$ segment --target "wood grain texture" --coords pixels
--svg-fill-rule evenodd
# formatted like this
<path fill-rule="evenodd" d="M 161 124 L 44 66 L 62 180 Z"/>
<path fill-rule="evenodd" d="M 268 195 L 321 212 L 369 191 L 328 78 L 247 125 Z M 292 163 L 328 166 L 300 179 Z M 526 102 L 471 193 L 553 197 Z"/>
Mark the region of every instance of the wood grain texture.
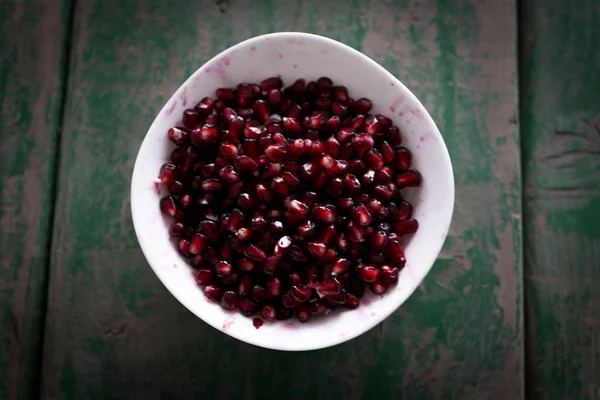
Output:
<path fill-rule="evenodd" d="M 523 24 L 522 115 L 525 205 L 525 275 L 527 307 L 527 351 L 528 394 L 536 398 L 600 399 L 600 261 L 600 68 L 600 49 L 597 41 L 600 36 L 600 3 L 596 1 L 580 1 L 568 4 L 560 1 L 530 1 L 523 3 Z"/>
<path fill-rule="evenodd" d="M 313 398 L 317 399 L 404 398 L 474 399 L 519 398 L 523 393 L 523 356 L 519 140 L 516 123 L 516 19 L 514 1 L 464 1 L 457 5 L 441 1 L 347 0 L 286 2 L 266 1 L 181 1 L 139 0 L 127 3 L 97 0 L 77 3 L 61 165 L 60 188 L 51 270 L 49 310 L 43 372 L 44 398 L 97 398 L 110 399 L 199 398 L 248 399 Z M 285 30 L 300 30 L 322 34 L 343 41 L 376 59 L 409 86 L 430 110 L 448 144 L 455 166 L 457 197 L 455 218 L 439 261 L 419 289 L 399 311 L 371 331 L 348 343 L 318 352 L 284 353 L 259 349 L 234 340 L 210 328 L 180 306 L 162 286 L 147 265 L 137 245 L 130 218 L 128 191 L 135 155 L 146 130 L 161 106 L 182 81 L 214 54 L 239 41 L 258 34 Z"/>
<path fill-rule="evenodd" d="M 18 0 L 0 2 L 0 310 L 0 399 L 28 399 L 38 395 L 39 389 L 37 383 L 42 337 L 42 319 L 45 301 L 47 250 L 51 217 L 56 143 L 62 90 L 62 59 L 65 36 L 63 29 L 65 10 L 61 1 Z"/>

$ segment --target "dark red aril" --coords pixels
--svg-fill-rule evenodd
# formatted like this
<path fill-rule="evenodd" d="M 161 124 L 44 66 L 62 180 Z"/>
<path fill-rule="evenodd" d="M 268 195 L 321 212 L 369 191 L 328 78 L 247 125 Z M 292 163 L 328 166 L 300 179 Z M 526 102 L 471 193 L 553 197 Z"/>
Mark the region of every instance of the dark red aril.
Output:
<path fill-rule="evenodd" d="M 294 285 L 293 287 L 292 285 L 290 292 L 294 300 L 301 303 L 308 301 L 312 296 L 312 294 L 313 294 L 311 289 L 304 285 Z"/>
<path fill-rule="evenodd" d="M 209 269 L 199 269 L 197 273 L 196 274 L 196 283 L 203 286 L 207 284 L 212 280 L 213 276 L 213 271 Z"/>
<path fill-rule="evenodd" d="M 272 321 L 276 319 L 276 310 L 274 306 L 270 304 L 264 304 L 261 310 L 261 316 L 268 321 Z"/>
<path fill-rule="evenodd" d="M 420 185 L 422 181 L 422 176 L 418 171 L 414 170 L 410 170 L 400 174 L 396 178 L 396 183 L 399 189 L 407 187 L 415 187 Z"/>
<path fill-rule="evenodd" d="M 321 294 L 322 295 L 327 296 L 336 295 L 340 293 L 342 289 L 342 287 L 340 283 L 337 279 L 333 278 L 324 282 L 317 288 L 317 292 Z"/>
<path fill-rule="evenodd" d="M 210 284 L 212 285 L 207 285 L 205 286 L 203 291 L 205 296 L 214 301 L 220 301 L 221 297 L 222 297 L 223 293 L 222 289 L 218 286 L 214 285 Z"/>
<path fill-rule="evenodd" d="M 373 282 L 377 280 L 379 276 L 379 271 L 376 266 L 368 264 L 369 265 L 365 265 L 360 268 L 359 273 L 361 279 L 365 282 Z"/>
<path fill-rule="evenodd" d="M 224 309 L 232 311 L 238 309 L 239 299 L 238 295 L 235 291 L 229 290 L 223 293 L 221 300 L 221 305 Z"/>

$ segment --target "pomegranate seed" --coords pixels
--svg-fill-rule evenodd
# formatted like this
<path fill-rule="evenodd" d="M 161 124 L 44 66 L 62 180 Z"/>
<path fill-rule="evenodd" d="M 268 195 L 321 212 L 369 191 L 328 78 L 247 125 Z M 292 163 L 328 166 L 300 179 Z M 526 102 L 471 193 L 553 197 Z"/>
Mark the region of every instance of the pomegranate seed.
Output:
<path fill-rule="evenodd" d="M 375 175 L 374 180 L 375 184 L 382 185 L 388 184 L 391 182 L 393 173 L 389 167 L 383 167 L 382 169 L 375 172 Z"/>
<path fill-rule="evenodd" d="M 245 252 L 245 256 L 252 260 L 262 262 L 266 260 L 266 256 L 263 250 L 262 250 L 257 246 L 253 244 L 247 246 Z"/>
<path fill-rule="evenodd" d="M 189 137 L 190 135 L 188 130 L 184 128 L 174 127 L 168 130 L 168 137 L 175 145 L 180 146 L 184 146 L 188 145 L 189 141 Z"/>
<path fill-rule="evenodd" d="M 179 237 L 185 232 L 186 228 L 184 224 L 180 222 L 174 222 L 170 227 L 169 232 L 171 236 L 175 237 Z"/>
<path fill-rule="evenodd" d="M 287 152 L 287 146 L 283 145 L 271 145 L 265 149 L 265 154 L 271 161 L 276 162 L 282 161 L 286 158 Z"/>
<path fill-rule="evenodd" d="M 212 270 L 206 269 L 199 269 L 196 275 L 196 283 L 203 286 L 207 284 L 211 281 L 213 277 L 213 273 Z"/>
<path fill-rule="evenodd" d="M 316 258 L 319 258 L 326 254 L 327 248 L 325 244 L 320 242 L 308 242 L 306 246 L 308 253 L 312 256 Z"/>
<path fill-rule="evenodd" d="M 338 131 L 342 123 L 341 124 L 341 119 L 337 116 L 333 115 L 335 116 L 330 117 L 326 124 L 326 130 L 329 132 L 334 132 Z"/>
<path fill-rule="evenodd" d="M 362 114 L 367 114 L 371 109 L 373 105 L 371 101 L 371 100 L 365 98 L 361 98 L 354 103 L 353 106 L 357 113 Z"/>
<path fill-rule="evenodd" d="M 343 292 L 337 293 L 339 294 L 329 295 L 324 297 L 325 302 L 330 304 L 334 306 L 344 304 L 346 300 L 346 293 L 342 291 Z"/>
<path fill-rule="evenodd" d="M 206 179 L 202 184 L 202 189 L 207 192 L 217 192 L 221 190 L 222 186 L 221 181 L 220 183 L 218 179 Z"/>
<path fill-rule="evenodd" d="M 418 224 L 417 220 L 410 218 L 411 219 L 397 221 L 394 225 L 394 230 L 396 234 L 401 235 L 410 234 L 415 233 L 418 229 Z"/>
<path fill-rule="evenodd" d="M 346 238 L 343 234 L 341 234 L 337 237 L 337 241 L 336 245 L 339 251 L 343 253 L 347 252 L 349 250 L 349 246 L 350 246 Z"/>
<path fill-rule="evenodd" d="M 238 106 L 239 105 L 242 107 L 248 107 L 252 104 L 252 100 L 253 96 L 252 90 L 249 85 L 245 84 L 241 84 L 237 86 L 236 94 Z"/>
<path fill-rule="evenodd" d="M 320 164 L 321 167 L 327 170 L 333 167 L 334 166 L 336 161 L 335 160 L 332 156 L 326 154 L 321 157 Z"/>
<path fill-rule="evenodd" d="M 226 88 L 220 88 L 216 90 L 215 94 L 218 100 L 219 100 L 227 104 L 231 103 L 235 101 L 235 94 L 232 89 Z"/>
<path fill-rule="evenodd" d="M 168 163 L 166 163 L 161 167 L 158 179 L 164 184 L 168 186 L 174 183 L 177 177 L 177 168 L 174 164 Z"/>
<path fill-rule="evenodd" d="M 258 164 L 251 158 L 245 155 L 240 155 L 242 156 L 238 156 L 235 160 L 235 168 L 241 171 L 249 171 L 254 170 L 258 168 Z"/>
<path fill-rule="evenodd" d="M 360 278 L 365 282 L 374 282 L 378 279 L 379 275 L 379 270 L 373 265 L 364 265 L 360 270 Z"/>
<path fill-rule="evenodd" d="M 291 160 L 295 160 L 302 156 L 304 154 L 305 150 L 305 140 L 303 139 L 297 139 L 292 142 L 288 148 L 287 157 Z"/>
<path fill-rule="evenodd" d="M 342 86 L 337 86 L 333 88 L 333 98 L 338 102 L 345 105 L 349 103 L 349 98 L 348 93 L 346 87 Z"/>
<path fill-rule="evenodd" d="M 268 300 L 272 298 L 272 294 L 265 288 L 263 286 L 257 285 L 252 289 L 252 296 L 256 302 L 262 302 Z"/>
<path fill-rule="evenodd" d="M 293 136 L 294 137 L 301 135 L 303 129 L 300 123 L 296 120 L 297 119 L 284 117 L 283 120 L 283 128 L 285 132 Z"/>
<path fill-rule="evenodd" d="M 290 248 L 292 241 L 290 237 L 288 236 L 284 236 L 279 239 L 279 240 L 275 246 L 273 254 L 277 257 L 282 257 L 287 254 L 290 250 Z"/>
<path fill-rule="evenodd" d="M 367 226 L 371 224 L 372 219 L 371 215 L 367 209 L 364 205 L 359 205 L 352 208 L 351 213 L 353 220 L 360 226 Z"/>
<path fill-rule="evenodd" d="M 273 277 L 267 280 L 266 284 L 268 289 L 274 297 L 275 296 L 280 296 L 281 294 L 281 282 L 279 278 Z"/>
<path fill-rule="evenodd" d="M 293 298 L 290 292 L 287 292 L 281 297 L 283 306 L 289 308 L 295 308 L 297 304 L 296 305 L 296 301 Z"/>
<path fill-rule="evenodd" d="M 370 239 L 371 247 L 376 250 L 381 250 L 385 248 L 387 244 L 388 240 L 388 237 L 386 233 L 382 231 L 377 231 L 372 235 Z"/>
<path fill-rule="evenodd" d="M 422 176 L 418 171 L 414 170 L 409 170 L 397 176 L 396 181 L 399 189 L 407 187 L 415 187 L 420 185 L 422 181 Z"/>
<path fill-rule="evenodd" d="M 393 194 L 389 187 L 387 186 L 381 185 L 377 185 L 379 186 L 376 186 L 373 192 L 373 197 L 374 197 L 378 200 L 384 202 L 388 202 L 391 198 Z"/>
<path fill-rule="evenodd" d="M 347 272 L 350 266 L 350 261 L 344 258 L 341 258 L 337 260 L 333 266 L 332 273 L 333 275 L 337 275 L 342 274 Z"/>
<path fill-rule="evenodd" d="M 404 252 L 398 240 L 396 239 L 392 239 L 391 234 L 389 238 L 388 244 L 385 249 L 388 259 L 394 263 L 404 264 L 405 260 Z"/>
<path fill-rule="evenodd" d="M 376 282 L 369 283 L 369 287 L 373 293 L 377 295 L 381 295 L 385 293 L 386 292 L 388 287 L 386 285 L 379 281 L 374 281 Z"/>
<path fill-rule="evenodd" d="M 271 200 L 271 196 L 269 192 L 264 185 L 260 184 L 258 184 L 255 189 L 257 198 L 260 202 L 267 203 Z"/>
<path fill-rule="evenodd" d="M 219 261 L 215 266 L 215 270 L 218 276 L 224 276 L 233 273 L 233 267 L 226 261 Z"/>
<path fill-rule="evenodd" d="M 369 115 L 366 119 L 365 117 L 365 129 L 368 134 L 373 135 L 377 134 L 378 133 L 383 129 L 383 125 L 376 116 Z"/>
<path fill-rule="evenodd" d="M 328 206 L 320 205 L 313 208 L 312 212 L 314 219 L 318 222 L 329 224 L 334 223 L 336 216 L 334 210 Z"/>
<path fill-rule="evenodd" d="M 361 299 L 347 292 L 346 296 L 346 300 L 344 305 L 345 307 L 350 309 L 354 309 L 358 308 Z"/>
<path fill-rule="evenodd" d="M 287 184 L 281 176 L 278 176 L 273 179 L 271 183 L 271 188 L 275 193 L 281 197 L 285 197 L 289 195 L 289 188 Z"/>
<path fill-rule="evenodd" d="M 397 163 L 396 165 L 399 170 L 407 170 L 411 167 L 412 156 L 409 150 L 403 147 L 401 147 L 396 151 Z"/>
<path fill-rule="evenodd" d="M 311 315 L 308 309 L 305 305 L 299 305 L 296 309 L 296 315 L 298 319 L 301 323 L 306 323 L 310 319 L 310 315 Z"/>
<path fill-rule="evenodd" d="M 198 254 L 205 250 L 208 245 L 208 243 L 207 239 L 204 235 L 200 234 L 195 234 L 191 240 L 190 243 L 189 248 L 189 252 L 192 254 Z"/>
<path fill-rule="evenodd" d="M 338 207 L 343 210 L 347 210 L 353 206 L 355 204 L 353 199 L 348 197 L 346 198 L 341 198 L 338 202 Z"/>
<path fill-rule="evenodd" d="M 204 118 L 210 114 L 211 114 L 214 108 L 214 100 L 208 97 L 204 97 L 194 108 L 194 110 L 199 114 L 201 118 Z"/>
<path fill-rule="evenodd" d="M 264 80 L 260 83 L 260 88 L 261 86 L 262 91 L 268 91 L 274 89 L 280 89 L 283 85 L 283 81 L 278 77 L 272 77 Z"/>
<path fill-rule="evenodd" d="M 238 305 L 240 313 L 244 315 L 249 316 L 253 314 L 257 307 L 256 303 L 254 303 L 251 299 L 247 298 L 243 298 L 239 300 L 239 304 Z"/>
<path fill-rule="evenodd" d="M 385 285 L 393 285 L 397 284 L 398 280 L 399 272 L 398 268 L 392 267 L 388 265 L 382 265 L 380 271 L 380 278 L 381 282 Z"/>
<path fill-rule="evenodd" d="M 270 107 L 274 109 L 278 109 L 281 105 L 283 101 L 282 93 L 277 89 L 273 89 L 268 92 L 267 99 L 267 101 Z"/>
<path fill-rule="evenodd" d="M 250 294 L 252 289 L 252 279 L 250 276 L 246 275 L 241 277 L 240 282 L 238 287 L 238 291 L 239 295 L 244 296 L 246 296 Z"/>
<path fill-rule="evenodd" d="M 225 292 L 224 291 L 221 301 L 221 305 L 224 309 L 232 311 L 237 309 L 238 308 L 239 300 L 238 296 L 234 291 L 230 290 Z"/>
<path fill-rule="evenodd" d="M 230 143 L 222 143 L 219 148 L 219 152 L 220 156 L 228 160 L 231 160 L 235 159 L 238 155 L 238 150 L 236 146 Z"/>
<path fill-rule="evenodd" d="M 193 109 L 186 109 L 183 113 L 183 117 L 182 121 L 184 126 L 189 129 L 193 129 L 196 125 L 200 124 L 201 120 L 200 115 Z"/>
<path fill-rule="evenodd" d="M 274 321 L 276 318 L 276 311 L 274 306 L 269 304 L 266 304 L 262 307 L 261 312 L 261 316 L 268 321 Z"/>
<path fill-rule="evenodd" d="M 372 169 L 375 170 L 379 170 L 383 168 L 384 164 L 384 162 L 383 158 L 381 154 L 378 150 L 372 148 L 365 153 L 364 158 L 365 163 Z"/>
<path fill-rule="evenodd" d="M 253 108 L 254 114 L 264 122 L 268 121 L 269 119 L 269 108 L 266 101 L 264 100 L 258 100 L 254 102 Z"/>
<path fill-rule="evenodd" d="M 353 149 L 360 151 L 362 151 L 370 149 L 374 146 L 375 142 L 372 136 L 368 134 L 360 134 L 352 137 L 351 142 Z"/>
<path fill-rule="evenodd" d="M 220 301 L 221 298 L 223 293 L 221 288 L 215 285 L 206 285 L 204 288 L 204 295 L 210 299 L 214 301 Z"/>
<path fill-rule="evenodd" d="M 346 235 L 349 240 L 354 243 L 359 243 L 364 241 L 365 239 L 363 231 L 362 231 L 358 225 L 357 225 L 352 221 L 348 223 L 346 231 Z"/>
<path fill-rule="evenodd" d="M 348 293 L 353 295 L 359 298 L 363 296 L 364 295 L 364 291 L 365 289 L 363 281 L 357 277 L 350 277 L 345 283 L 345 287 Z"/>
<path fill-rule="evenodd" d="M 412 209 L 413 211 L 411 204 L 405 201 L 402 201 L 398 206 L 397 215 L 397 219 L 401 221 L 402 221 L 406 220 L 410 218 L 412 214 Z"/>
<path fill-rule="evenodd" d="M 176 215 L 177 209 L 176 201 L 175 197 L 171 196 L 165 196 L 167 197 L 163 197 L 160 201 L 160 208 L 163 213 L 169 216 L 173 217 Z"/>
<path fill-rule="evenodd" d="M 329 296 L 336 295 L 340 293 L 342 288 L 340 283 L 337 279 L 333 278 L 323 283 L 317 290 L 318 293 L 325 296 Z"/>
<path fill-rule="evenodd" d="M 299 284 L 301 285 L 296 285 L 292 286 L 290 292 L 293 298 L 296 302 L 302 303 L 307 301 L 311 298 L 313 293 L 311 289 L 304 285 Z"/>
<path fill-rule="evenodd" d="M 239 270 L 245 272 L 250 272 L 254 270 L 255 268 L 255 264 L 251 260 L 244 258 L 243 258 L 239 260 L 238 265 Z"/>

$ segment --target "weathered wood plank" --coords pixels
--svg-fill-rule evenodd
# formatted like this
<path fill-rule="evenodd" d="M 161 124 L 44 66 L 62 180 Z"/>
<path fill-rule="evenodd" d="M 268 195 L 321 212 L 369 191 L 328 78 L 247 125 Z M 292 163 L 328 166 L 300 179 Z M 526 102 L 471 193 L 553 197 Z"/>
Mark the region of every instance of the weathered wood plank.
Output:
<path fill-rule="evenodd" d="M 560 1 L 530 1 L 523 3 L 523 18 L 522 119 L 525 197 L 524 208 L 525 256 L 525 276 L 527 307 L 527 351 L 528 394 L 536 398 L 600 399 L 600 260 L 600 56 L 600 3 L 596 1 L 582 1 L 568 4 Z"/>
<path fill-rule="evenodd" d="M 62 90 L 65 10 L 61 1 L 17 0 L 0 2 L 0 256 L 0 399 L 28 399 L 38 395 L 39 389 L 37 383 L 42 337 L 42 319 L 45 303 L 47 250 L 52 204 L 56 141 Z"/>
<path fill-rule="evenodd" d="M 140 0 L 124 4 L 113 1 L 82 2 L 77 5 L 74 44 L 65 127 L 51 279 L 44 376 L 44 397 L 49 398 L 269 398 L 431 398 L 487 399 L 504 392 L 507 398 L 519 398 L 523 391 L 520 199 L 519 136 L 513 119 L 516 112 L 516 21 L 513 1 L 419 2 L 383 0 L 357 1 L 249 2 L 187 2 L 180 8 L 159 0 Z M 138 146 L 151 120 L 173 90 L 194 70 L 219 50 L 255 34 L 292 29 L 318 33 L 339 39 L 377 59 L 410 86 L 431 111 L 444 134 L 454 160 L 457 185 L 457 210 L 451 233 L 437 264 L 418 292 L 386 322 L 356 340 L 325 351 L 296 354 L 269 351 L 245 345 L 214 331 L 183 309 L 157 281 L 139 251 L 130 221 L 128 194 L 130 176 Z"/>

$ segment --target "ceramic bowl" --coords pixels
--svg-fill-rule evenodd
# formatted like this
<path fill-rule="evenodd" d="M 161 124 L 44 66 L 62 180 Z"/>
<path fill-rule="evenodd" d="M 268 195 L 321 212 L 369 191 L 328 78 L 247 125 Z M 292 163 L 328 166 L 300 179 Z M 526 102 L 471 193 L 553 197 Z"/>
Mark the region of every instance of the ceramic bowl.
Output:
<path fill-rule="evenodd" d="M 270 34 L 252 38 L 227 49 L 204 64 L 185 81 L 161 109 L 145 136 L 137 157 L 132 179 L 131 202 L 134 226 L 142 250 L 151 267 L 168 290 L 189 310 L 211 326 L 244 342 L 267 348 L 291 351 L 318 349 L 335 345 L 363 334 L 394 312 L 414 291 L 430 270 L 445 240 L 451 220 L 454 202 L 454 182 L 451 162 L 443 138 L 428 112 L 411 91 L 385 69 L 367 56 L 339 42 L 317 35 L 291 32 Z M 373 113 L 381 113 L 390 117 L 403 133 L 403 145 L 413 152 L 413 166 L 423 174 L 423 184 L 420 188 L 404 190 L 403 194 L 414 205 L 414 215 L 420 223 L 419 231 L 407 241 L 405 251 L 407 264 L 400 274 L 398 284 L 379 297 L 369 292 L 356 310 L 337 311 L 325 317 L 315 318 L 304 324 L 295 319 L 266 323 L 259 329 L 254 328 L 252 319 L 224 309 L 206 299 L 193 277 L 193 271 L 179 254 L 169 238 L 168 228 L 170 223 L 159 211 L 159 200 L 167 192 L 154 182 L 162 164 L 166 162 L 173 147 L 166 135 L 168 128 L 180 123 L 183 110 L 192 107 L 205 96 L 213 96 L 218 87 L 232 87 L 242 82 L 257 82 L 279 74 L 287 86 L 299 78 L 314 80 L 322 76 L 330 77 L 336 85 L 345 85 L 353 98 L 368 97 L 374 102 Z"/>

